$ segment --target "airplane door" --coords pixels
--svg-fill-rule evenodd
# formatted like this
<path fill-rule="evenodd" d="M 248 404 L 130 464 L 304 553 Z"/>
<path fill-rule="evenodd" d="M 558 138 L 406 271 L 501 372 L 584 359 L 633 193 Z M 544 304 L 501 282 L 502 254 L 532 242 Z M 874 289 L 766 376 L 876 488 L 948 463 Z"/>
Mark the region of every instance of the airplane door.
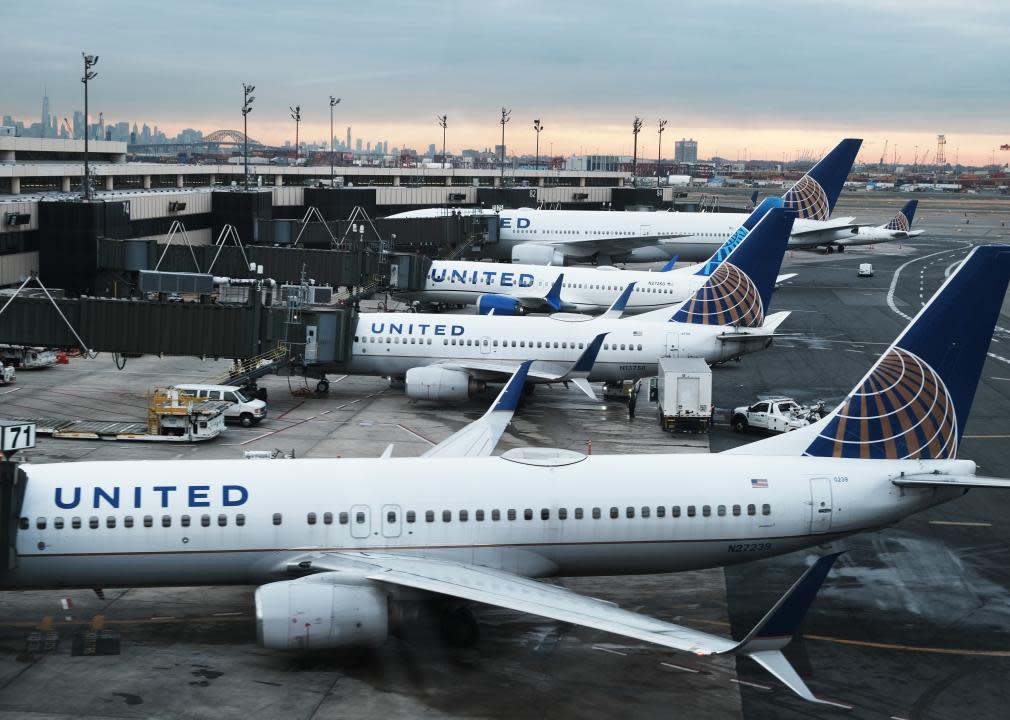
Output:
<path fill-rule="evenodd" d="M 362 539 L 367 538 L 371 535 L 370 526 L 370 508 L 366 505 L 355 505 L 351 507 L 350 517 L 351 531 L 352 537 Z"/>
<path fill-rule="evenodd" d="M 833 511 L 832 488 L 830 477 L 810 477 L 811 502 L 810 533 L 828 532 L 831 527 Z"/>
<path fill-rule="evenodd" d="M 480 341 L 480 351 L 482 355 L 490 354 L 491 350 L 491 339 L 488 337 L 483 337 Z"/>
<path fill-rule="evenodd" d="M 382 533 L 385 538 L 396 538 L 400 536 L 402 531 L 402 516 L 400 506 L 396 505 L 384 505 L 382 508 Z"/>
<path fill-rule="evenodd" d="M 666 338 L 666 345 L 664 355 L 664 357 L 679 357 L 679 333 L 667 333 Z"/>
<path fill-rule="evenodd" d="M 643 224 L 644 225 L 640 225 L 640 237 L 650 237 L 652 234 L 651 229 L 651 225 L 647 225 Z"/>

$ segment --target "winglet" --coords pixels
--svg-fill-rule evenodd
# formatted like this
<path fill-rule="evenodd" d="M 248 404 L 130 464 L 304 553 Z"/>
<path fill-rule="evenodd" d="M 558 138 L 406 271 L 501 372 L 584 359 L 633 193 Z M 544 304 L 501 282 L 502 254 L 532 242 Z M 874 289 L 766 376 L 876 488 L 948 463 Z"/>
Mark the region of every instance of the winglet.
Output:
<path fill-rule="evenodd" d="M 668 272 L 674 269 L 675 266 L 678 261 L 679 257 L 678 255 L 674 255 L 661 269 L 660 272 Z"/>
<path fill-rule="evenodd" d="M 572 367 L 568 374 L 569 376 L 574 373 L 581 373 L 588 374 L 595 363 L 604 340 L 608 333 L 599 333 L 590 343 Z"/>
<path fill-rule="evenodd" d="M 730 651 L 750 657 L 802 698 L 811 702 L 851 709 L 848 705 L 816 697 L 806 685 L 781 651 L 794 637 L 833 564 L 842 552 L 822 556 L 802 575 L 746 637 Z"/>
<path fill-rule="evenodd" d="M 559 311 L 561 308 L 561 303 L 560 294 L 563 283 L 564 275 L 560 273 L 552 286 L 543 299 L 555 311 Z"/>
<path fill-rule="evenodd" d="M 619 319 L 623 314 L 631 295 L 635 288 L 636 282 L 630 282 L 621 294 L 604 313 L 599 316 L 599 318 L 610 319 Z"/>
<path fill-rule="evenodd" d="M 512 376 L 500 392 L 495 402 L 492 407 L 488 412 L 507 412 L 512 413 L 517 409 L 527 377 L 528 373 L 533 361 L 527 360 L 522 363 Z"/>

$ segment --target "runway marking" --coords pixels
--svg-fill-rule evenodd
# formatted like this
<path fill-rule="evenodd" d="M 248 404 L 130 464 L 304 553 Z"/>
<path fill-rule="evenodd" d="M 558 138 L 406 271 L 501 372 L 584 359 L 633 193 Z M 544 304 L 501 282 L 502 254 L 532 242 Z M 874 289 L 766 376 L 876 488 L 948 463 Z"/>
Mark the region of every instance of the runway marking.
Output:
<path fill-rule="evenodd" d="M 960 648 L 940 648 L 868 641 L 855 640 L 830 636 L 804 634 L 803 638 L 809 640 L 830 642 L 839 644 L 872 648 L 877 649 L 936 654 L 973 656 L 982 657 L 1010 657 L 1010 650 L 976 650 Z"/>
<path fill-rule="evenodd" d="M 623 656 L 629 655 L 626 653 L 599 646 L 593 646 L 593 649 L 596 650 L 605 652 L 616 655 Z"/>
<path fill-rule="evenodd" d="M 234 612 L 230 612 L 214 613 L 213 617 L 241 616 L 243 613 L 239 611 Z"/>
<path fill-rule="evenodd" d="M 768 686 L 756 683 L 740 680 L 734 678 L 730 678 L 729 681 L 735 683 L 739 685 L 746 686 L 758 689 L 770 691 L 772 688 Z"/>
<path fill-rule="evenodd" d="M 898 267 L 895 271 L 887 293 L 887 303 L 891 310 L 907 321 L 911 321 L 912 317 L 899 310 L 894 301 L 894 296 L 898 280 L 902 271 L 909 265 L 915 262 L 946 253 L 964 250 L 972 244 L 967 243 L 965 247 L 954 249 L 945 249 L 923 256 L 911 259 Z"/>
<path fill-rule="evenodd" d="M 995 380 L 1006 381 L 1010 381 L 1010 378 L 993 376 L 990 376 L 990 379 Z"/>
<path fill-rule="evenodd" d="M 426 438 L 414 431 L 408 428 L 401 424 L 397 423 L 396 426 L 400 428 L 410 434 L 425 442 L 429 443 L 431 445 L 435 447 L 436 443 Z"/>
<path fill-rule="evenodd" d="M 16 392 L 22 389 L 20 386 L 5 391 L 1 393 L 0 394 L 0 395 L 4 395 Z"/>
<path fill-rule="evenodd" d="M 660 665 L 665 667 L 682 671 L 695 674 L 699 674 L 701 672 L 698 670 L 666 662 L 660 662 Z"/>
<path fill-rule="evenodd" d="M 1004 434 L 997 435 L 964 435 L 963 438 L 974 439 L 1003 439 L 1010 438 L 1010 435 Z"/>
<path fill-rule="evenodd" d="M 955 526 L 972 527 L 992 527 L 992 523 L 986 522 L 953 521 L 933 520 L 929 521 L 929 525 Z"/>
<path fill-rule="evenodd" d="M 149 619 L 152 621 L 158 621 L 174 620 L 178 619 L 174 616 L 153 616 Z"/>
<path fill-rule="evenodd" d="M 276 417 L 277 420 L 284 418 L 286 415 L 295 410 L 303 405 L 305 401 L 301 400 L 296 404 Z"/>

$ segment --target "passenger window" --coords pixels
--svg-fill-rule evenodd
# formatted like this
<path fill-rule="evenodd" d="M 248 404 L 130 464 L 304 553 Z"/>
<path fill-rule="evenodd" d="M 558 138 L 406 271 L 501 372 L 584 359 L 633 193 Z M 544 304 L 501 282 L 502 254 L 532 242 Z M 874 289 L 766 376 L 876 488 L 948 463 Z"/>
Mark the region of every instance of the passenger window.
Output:
<path fill-rule="evenodd" d="M 331 525 L 333 521 L 333 516 L 332 512 L 327 512 L 323 514 L 323 522 L 327 525 Z"/>
<path fill-rule="evenodd" d="M 317 520 L 316 513 L 312 512 L 307 514 L 307 524 L 311 525 L 315 525 Z"/>
<path fill-rule="evenodd" d="M 630 506 L 629 506 L 627 507 L 626 508 L 626 517 L 632 520 L 635 516 L 635 511 L 634 507 Z"/>
<path fill-rule="evenodd" d="M 347 525 L 349 521 L 349 514 L 346 512 L 340 512 L 338 518 L 339 524 L 343 525 Z"/>
<path fill-rule="evenodd" d="M 273 525 L 278 526 L 282 524 L 282 513 L 274 513 L 272 517 L 272 521 Z"/>
<path fill-rule="evenodd" d="M 355 522 L 360 525 L 365 523 L 366 516 L 364 512 L 360 511 L 355 513 Z"/>
<path fill-rule="evenodd" d="M 575 509 L 574 514 L 575 519 L 579 520 L 583 519 L 584 515 L 583 508 L 580 507 Z"/>
<path fill-rule="evenodd" d="M 767 516 L 771 514 L 771 508 L 769 504 L 763 504 L 762 507 L 762 515 Z"/>
<path fill-rule="evenodd" d="M 459 518 L 460 522 L 467 522 L 468 520 L 468 511 L 466 510 L 460 510 L 459 513 Z"/>
<path fill-rule="evenodd" d="M 116 518 L 113 516 L 107 516 L 106 523 L 106 527 L 113 530 L 116 526 Z"/>
<path fill-rule="evenodd" d="M 724 505 L 719 505 L 717 509 L 718 516 L 722 517 L 726 515 L 726 506 Z"/>
<path fill-rule="evenodd" d="M 566 520 L 568 516 L 567 509 L 565 508 L 559 508 L 558 513 L 558 519 L 561 520 Z"/>
<path fill-rule="evenodd" d="M 656 511 L 656 516 L 659 518 L 664 518 L 666 514 L 666 511 L 665 506 L 657 506 Z"/>
<path fill-rule="evenodd" d="M 36 523 L 36 528 L 43 531 L 46 527 L 47 523 L 45 517 L 38 517 Z"/>
<path fill-rule="evenodd" d="M 592 510 L 592 515 L 593 519 L 600 519 L 602 514 L 601 512 L 601 508 L 595 506 Z"/>
<path fill-rule="evenodd" d="M 541 520 L 545 521 L 550 519 L 550 513 L 549 509 L 545 508 L 542 508 L 540 514 Z"/>
<path fill-rule="evenodd" d="M 485 513 L 483 509 L 479 509 L 475 511 L 475 521 L 481 522 L 485 520 Z"/>
<path fill-rule="evenodd" d="M 64 529 L 64 521 L 63 517 L 54 517 L 54 529 L 60 530 Z M 132 518 L 130 518 L 131 522 L 129 526 L 132 526 Z"/>
<path fill-rule="evenodd" d="M 650 508 L 647 506 L 643 506 L 641 509 L 641 517 L 644 518 L 649 518 L 650 516 Z"/>
<path fill-rule="evenodd" d="M 517 516 L 516 511 L 515 509 L 509 509 L 507 512 L 507 519 L 510 521 L 515 521 Z"/>
<path fill-rule="evenodd" d="M 217 518 L 217 523 L 219 527 L 225 527 L 227 524 L 227 514 L 219 514 Z"/>
<path fill-rule="evenodd" d="M 99 519 L 95 516 L 91 516 L 89 519 L 89 528 L 93 529 L 97 529 L 99 526 Z"/>
<path fill-rule="evenodd" d="M 180 523 L 182 527 L 189 527 L 191 519 L 189 515 L 183 515 L 180 519 Z M 132 526 L 132 521 L 131 524 Z"/>
<path fill-rule="evenodd" d="M 451 522 L 452 515 L 450 510 L 443 510 L 442 513 L 442 521 L 446 523 Z"/>
<path fill-rule="evenodd" d="M 610 510 L 610 518 L 613 519 L 617 519 L 619 516 L 619 509 L 616 507 L 611 507 Z"/>
<path fill-rule="evenodd" d="M 732 506 L 732 512 L 734 516 L 740 516 L 741 514 L 741 506 L 737 504 L 736 504 Z"/>
<path fill-rule="evenodd" d="M 210 516 L 205 514 L 201 516 L 201 527 L 209 527 L 211 523 L 211 519 Z M 146 523 L 146 517 L 145 519 L 145 525 Z"/>
<path fill-rule="evenodd" d="M 491 511 L 491 517 L 492 521 L 496 521 L 494 522 L 500 521 L 501 517 L 500 510 L 496 509 L 495 509 Z"/>
<path fill-rule="evenodd" d="M 245 514 L 237 514 L 235 520 L 235 524 L 238 526 L 245 526 Z"/>
<path fill-rule="evenodd" d="M 416 515 L 415 511 L 407 511 L 406 516 L 406 522 L 412 524 L 416 522 Z"/>
<path fill-rule="evenodd" d="M 171 527 L 171 515 L 163 515 L 161 520 L 161 524 L 163 528 Z"/>
<path fill-rule="evenodd" d="M 430 523 L 434 522 L 435 517 L 434 516 L 434 511 L 430 510 L 428 510 L 425 514 L 425 518 L 426 522 Z"/>
<path fill-rule="evenodd" d="M 753 504 L 748 504 L 747 509 L 747 515 L 752 516 L 756 515 L 756 506 Z"/>
<path fill-rule="evenodd" d="M 533 519 L 533 510 L 528 508 L 524 510 L 524 519 L 528 521 Z"/>
<path fill-rule="evenodd" d="M 694 505 L 691 505 L 687 506 L 687 516 L 690 517 L 695 517 L 696 515 L 696 508 Z"/>
<path fill-rule="evenodd" d="M 80 529 L 82 525 L 82 521 L 80 517 L 76 516 L 71 518 L 71 527 L 74 529 Z"/>
<path fill-rule="evenodd" d="M 708 517 L 711 516 L 711 507 L 708 505 L 704 505 L 702 509 L 703 515 L 704 517 Z"/>

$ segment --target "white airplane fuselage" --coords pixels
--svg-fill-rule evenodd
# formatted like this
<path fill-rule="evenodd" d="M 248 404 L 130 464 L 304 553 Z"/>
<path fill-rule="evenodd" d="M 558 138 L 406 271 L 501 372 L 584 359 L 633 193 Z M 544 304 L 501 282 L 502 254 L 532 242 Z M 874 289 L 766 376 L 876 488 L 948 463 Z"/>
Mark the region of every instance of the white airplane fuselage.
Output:
<path fill-rule="evenodd" d="M 558 246 L 567 258 L 579 263 L 596 255 L 597 249 L 583 242 L 612 238 L 656 238 L 655 245 L 635 248 L 625 253 L 609 253 L 609 262 L 664 262 L 677 255 L 681 261 L 700 262 L 708 259 L 748 218 L 748 213 L 638 212 L 562 210 L 539 210 L 523 208 L 516 210 L 501 210 L 499 224 L 499 240 L 496 259 L 511 260 L 513 247 L 526 243 Z M 814 241 L 806 233 L 817 231 L 816 245 L 828 244 L 853 233 L 846 219 L 824 220 L 796 219 L 793 225 L 789 247 L 807 247 Z"/>
<path fill-rule="evenodd" d="M 0 588 L 21 588 L 256 584 L 288 577 L 292 558 L 317 553 L 372 550 L 461 561 L 532 577 L 673 572 L 732 564 L 782 554 L 857 532 L 887 526 L 911 514 L 962 495 L 965 489 L 898 489 L 889 482 L 901 473 L 947 472 L 971 475 L 976 467 L 969 461 L 905 461 L 763 456 L 657 455 L 584 456 L 570 452 L 552 466 L 499 457 L 452 459 L 347 459 L 82 462 L 23 466 L 28 479 L 16 543 L 18 568 L 0 576 Z"/>
<path fill-rule="evenodd" d="M 434 260 L 429 271 L 423 291 L 405 294 L 410 298 L 429 303 L 456 304 L 475 304 L 482 295 L 492 294 L 518 298 L 543 297 L 551 288 L 559 275 L 564 275 L 560 296 L 563 309 L 578 312 L 601 312 L 608 308 L 629 283 L 636 282 L 636 287 L 630 296 L 624 312 L 629 315 L 650 311 L 682 302 L 692 295 L 708 278 L 696 274 L 698 266 L 679 268 L 664 272 L 656 272 L 575 266 L 567 267 L 440 260 Z"/>
<path fill-rule="evenodd" d="M 592 382 L 617 381 L 655 376 L 660 357 L 702 357 L 710 364 L 723 361 L 767 347 L 774 329 L 744 328 L 739 331 L 748 337 L 739 341 L 718 338 L 737 331 L 732 327 L 683 323 L 652 319 L 608 319 L 572 314 L 557 314 L 547 317 L 505 317 L 470 315 L 411 313 L 366 313 L 358 317 L 350 359 L 339 367 L 340 373 L 403 377 L 409 369 L 441 363 L 451 367 L 453 362 L 511 363 L 510 368 L 526 360 L 534 360 L 529 382 L 538 382 L 534 376 L 537 371 L 559 373 L 576 361 L 598 333 L 609 333 L 588 378 Z M 766 342 L 756 336 L 769 335 Z"/>

